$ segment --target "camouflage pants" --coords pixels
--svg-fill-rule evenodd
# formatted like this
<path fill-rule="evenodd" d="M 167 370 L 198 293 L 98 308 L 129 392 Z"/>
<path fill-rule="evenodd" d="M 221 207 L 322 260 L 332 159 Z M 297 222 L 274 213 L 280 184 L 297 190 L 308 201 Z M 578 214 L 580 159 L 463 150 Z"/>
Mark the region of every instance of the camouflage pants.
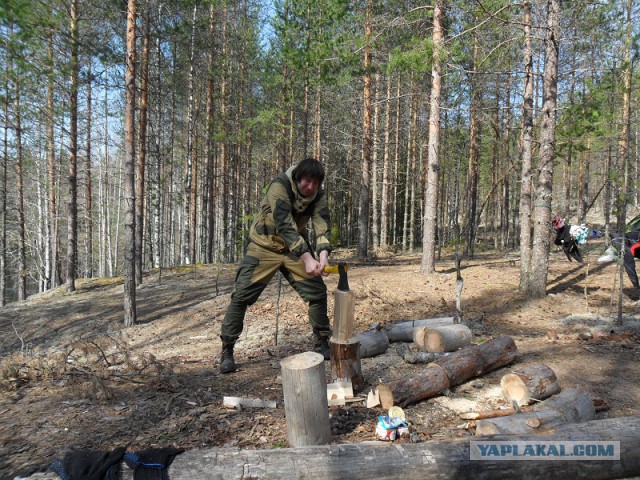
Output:
<path fill-rule="evenodd" d="M 310 323 L 314 331 L 328 335 L 330 330 L 330 324 L 327 312 L 327 289 L 321 276 L 311 276 L 306 273 L 304 263 L 300 258 L 290 253 L 276 253 L 250 242 L 245 256 L 238 268 L 234 288 L 228 308 L 221 327 L 221 335 L 228 338 L 232 337 L 237 338 L 242 333 L 244 318 L 247 307 L 255 303 L 277 271 L 280 271 L 301 298 L 309 304 L 308 314 Z"/>

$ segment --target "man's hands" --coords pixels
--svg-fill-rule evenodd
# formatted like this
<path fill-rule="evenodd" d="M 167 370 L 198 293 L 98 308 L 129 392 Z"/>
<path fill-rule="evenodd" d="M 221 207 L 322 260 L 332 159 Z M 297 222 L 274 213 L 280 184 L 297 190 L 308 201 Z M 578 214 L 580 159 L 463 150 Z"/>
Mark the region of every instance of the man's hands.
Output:
<path fill-rule="evenodd" d="M 324 267 L 328 265 L 328 252 L 324 249 L 320 254 L 320 261 L 318 261 L 308 252 L 306 252 L 300 257 L 303 261 L 305 265 L 305 270 L 307 274 L 314 276 L 324 276 L 328 275 L 324 271 Z"/>

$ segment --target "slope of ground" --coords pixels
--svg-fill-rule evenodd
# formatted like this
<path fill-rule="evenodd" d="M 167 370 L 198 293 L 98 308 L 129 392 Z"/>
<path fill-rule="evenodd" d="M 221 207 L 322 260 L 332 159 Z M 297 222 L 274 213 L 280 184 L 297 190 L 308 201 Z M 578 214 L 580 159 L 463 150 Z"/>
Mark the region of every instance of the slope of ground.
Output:
<path fill-rule="evenodd" d="M 305 305 L 285 282 L 273 281 L 256 305 L 249 309 L 236 357 L 241 371 L 223 376 L 216 371 L 220 352 L 219 329 L 233 284 L 234 266 L 209 265 L 147 274 L 137 294 L 138 325 L 122 328 L 122 282 L 103 279 L 78 281 L 78 291 L 70 296 L 60 290 L 32 297 L 27 301 L 0 309 L 0 389 L 0 479 L 42 470 L 71 448 L 110 449 L 125 444 L 132 450 L 149 447 L 174 446 L 190 449 L 224 446 L 263 448 L 287 446 L 279 360 L 313 347 Z M 504 333 L 513 336 L 520 353 L 519 364 L 544 362 L 555 371 L 563 388 L 580 387 L 609 403 L 611 409 L 597 414 L 599 419 L 640 413 L 640 356 L 638 306 L 633 291 L 624 289 L 624 324 L 616 324 L 614 282 L 617 267 L 594 262 L 601 245 L 594 244 L 584 266 L 568 262 L 561 251 L 552 251 L 546 298 L 531 299 L 519 294 L 519 257 L 484 254 L 462 264 L 464 318 L 473 330 L 475 344 Z M 350 287 L 356 294 L 356 330 L 361 331 L 392 321 L 453 315 L 456 277 L 453 259 L 438 261 L 436 274 L 426 276 L 419 272 L 420 256 L 388 256 L 366 265 L 353 264 L 349 271 Z M 404 409 L 415 430 L 412 441 L 473 435 L 457 413 L 500 406 L 499 380 L 509 369 L 501 369 L 457 387 L 440 396 Z M 367 409 L 362 402 L 331 409 L 331 425 L 334 443 L 373 441 L 377 416 L 384 413 L 380 408 Z M 425 367 L 406 364 L 400 355 L 409 345 L 393 344 L 386 354 L 361 361 L 367 389 Z M 275 409 L 228 410 L 222 407 L 223 396 L 255 397 L 278 402 Z M 325 279 L 330 293 L 336 290 L 337 275 Z M 621 335 L 602 337 L 597 333 L 613 331 Z M 332 315 L 333 300 L 330 294 L 329 310 Z"/>

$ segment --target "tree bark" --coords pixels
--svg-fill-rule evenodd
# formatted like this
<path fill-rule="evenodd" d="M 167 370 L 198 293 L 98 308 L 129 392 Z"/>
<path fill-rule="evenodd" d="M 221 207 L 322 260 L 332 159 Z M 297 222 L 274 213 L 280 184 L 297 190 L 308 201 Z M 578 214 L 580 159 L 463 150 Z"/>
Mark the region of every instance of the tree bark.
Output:
<path fill-rule="evenodd" d="M 85 274 L 86 278 L 92 278 L 94 273 L 93 224 L 93 205 L 92 198 L 93 194 L 92 187 L 92 145 L 91 141 L 92 129 L 92 86 L 91 61 L 89 61 L 87 68 L 87 98 L 86 151 L 85 176 L 86 174 L 85 185 L 86 207 L 86 250 L 87 254 Z"/>
<path fill-rule="evenodd" d="M 442 352 L 452 352 L 460 348 L 471 344 L 472 340 L 472 332 L 466 325 L 460 324 L 426 327 L 419 328 L 414 331 L 414 342 L 423 351 L 439 353 Z"/>
<path fill-rule="evenodd" d="M 368 358 L 383 354 L 388 350 L 389 344 L 389 338 L 383 330 L 370 330 L 358 334 L 353 337 L 360 343 L 359 354 L 360 358 Z"/>
<path fill-rule="evenodd" d="M 404 321 L 397 323 L 387 325 L 385 331 L 390 342 L 414 342 L 414 332 L 416 328 L 429 327 L 434 327 L 440 325 L 451 325 L 455 322 L 453 317 L 444 317 L 440 318 L 435 318 L 416 320 Z"/>

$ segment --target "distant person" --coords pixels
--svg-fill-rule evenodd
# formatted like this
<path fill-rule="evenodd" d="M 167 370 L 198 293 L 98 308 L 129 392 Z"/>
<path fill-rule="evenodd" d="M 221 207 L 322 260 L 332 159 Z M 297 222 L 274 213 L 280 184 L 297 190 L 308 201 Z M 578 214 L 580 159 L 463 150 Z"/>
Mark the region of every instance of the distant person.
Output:
<path fill-rule="evenodd" d="M 326 195 L 321 186 L 326 174 L 322 164 L 314 158 L 307 158 L 275 177 L 269 185 L 259 210 L 250 230 L 250 241 L 244 258 L 238 267 L 234 288 L 228 308 L 221 327 L 222 352 L 219 371 L 226 374 L 237 370 L 234 358 L 234 346 L 242 331 L 246 308 L 255 303 L 277 271 L 281 272 L 294 289 L 309 305 L 308 312 L 309 320 L 316 338 L 314 350 L 329 359 L 330 322 L 327 313 L 327 291 L 323 278 L 331 250 L 330 237 L 330 218 Z M 307 224 L 310 219 L 315 233 L 317 260 L 306 236 Z"/>
<path fill-rule="evenodd" d="M 603 263 L 618 260 L 622 250 L 623 253 L 623 263 L 628 277 L 635 288 L 640 288 L 640 283 L 639 283 L 635 265 L 635 259 L 640 257 L 640 216 L 638 216 L 627 223 L 624 234 L 616 233 L 611 234 L 611 245 L 597 261 Z"/>

